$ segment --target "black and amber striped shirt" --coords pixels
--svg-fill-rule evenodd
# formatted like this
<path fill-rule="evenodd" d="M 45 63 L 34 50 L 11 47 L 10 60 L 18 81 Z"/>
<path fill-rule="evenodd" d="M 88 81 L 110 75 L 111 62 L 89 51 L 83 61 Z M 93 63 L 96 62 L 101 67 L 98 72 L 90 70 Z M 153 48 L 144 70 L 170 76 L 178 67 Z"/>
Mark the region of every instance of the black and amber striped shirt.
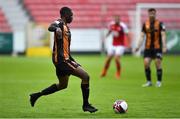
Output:
<path fill-rule="evenodd" d="M 155 20 L 155 21 L 151 23 L 150 20 L 148 20 L 143 24 L 142 33 L 143 31 L 146 35 L 145 49 L 162 49 L 162 41 L 161 32 L 164 31 L 165 31 L 165 27 L 163 23 L 158 20 Z"/>
<path fill-rule="evenodd" d="M 69 27 L 60 19 L 59 19 L 56 21 L 54 22 L 59 26 L 57 27 L 61 28 L 62 33 L 62 37 L 59 37 L 56 33 L 55 31 L 54 34 L 54 38 L 53 53 L 52 57 L 53 61 L 54 64 L 58 64 L 62 62 L 71 58 L 70 53 L 70 49 L 71 37 L 71 33 Z"/>

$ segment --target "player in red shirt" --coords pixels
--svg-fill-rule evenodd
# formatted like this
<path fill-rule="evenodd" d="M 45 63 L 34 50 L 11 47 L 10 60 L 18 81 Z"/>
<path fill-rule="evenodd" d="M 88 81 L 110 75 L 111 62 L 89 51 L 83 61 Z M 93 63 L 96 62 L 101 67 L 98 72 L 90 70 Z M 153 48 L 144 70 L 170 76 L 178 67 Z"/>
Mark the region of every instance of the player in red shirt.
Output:
<path fill-rule="evenodd" d="M 124 23 L 120 21 L 120 17 L 116 15 L 115 17 L 114 15 L 114 21 L 111 22 L 108 29 L 109 29 L 108 34 L 107 32 L 106 39 L 111 33 L 113 37 L 113 39 L 112 43 L 109 47 L 107 53 L 108 54 L 106 59 L 104 67 L 101 74 L 101 77 L 105 77 L 111 61 L 114 56 L 115 59 L 117 71 L 116 74 L 116 78 L 118 79 L 120 78 L 121 66 L 120 60 L 119 60 L 122 55 L 124 54 L 125 48 L 125 40 L 126 34 L 128 37 L 128 29 L 126 25 L 125 23 L 124 25 Z"/>

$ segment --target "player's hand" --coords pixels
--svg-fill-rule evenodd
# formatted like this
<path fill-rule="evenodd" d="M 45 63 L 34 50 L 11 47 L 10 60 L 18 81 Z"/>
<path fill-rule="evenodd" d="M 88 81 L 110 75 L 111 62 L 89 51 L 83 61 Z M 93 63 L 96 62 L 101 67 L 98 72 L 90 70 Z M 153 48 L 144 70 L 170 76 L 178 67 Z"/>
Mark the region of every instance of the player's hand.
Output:
<path fill-rule="evenodd" d="M 134 52 L 138 52 L 140 48 L 136 47 L 134 50 Z"/>
<path fill-rule="evenodd" d="M 162 53 L 166 53 L 167 51 L 167 47 L 163 47 L 162 51 L 164 52 Z"/>
<path fill-rule="evenodd" d="M 62 32 L 60 28 L 57 28 L 56 31 L 57 37 L 61 39 L 62 39 Z"/>
<path fill-rule="evenodd" d="M 70 61 L 74 64 L 78 64 L 74 61 Z"/>

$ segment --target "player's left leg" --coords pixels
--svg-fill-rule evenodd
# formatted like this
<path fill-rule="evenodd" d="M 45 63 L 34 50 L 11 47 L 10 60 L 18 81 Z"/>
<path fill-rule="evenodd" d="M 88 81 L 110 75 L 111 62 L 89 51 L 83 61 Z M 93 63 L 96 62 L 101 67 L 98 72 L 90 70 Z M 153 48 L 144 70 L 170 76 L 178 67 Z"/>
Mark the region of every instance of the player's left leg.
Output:
<path fill-rule="evenodd" d="M 99 110 L 89 104 L 89 90 L 90 92 L 89 86 L 89 82 L 90 78 L 87 72 L 85 71 L 80 67 L 80 66 L 76 68 L 72 73 L 72 75 L 79 77 L 81 80 L 82 78 L 81 87 L 83 98 L 83 105 L 82 107 L 84 111 L 88 111 L 92 113 L 93 112 L 97 112 L 95 111 Z"/>
<path fill-rule="evenodd" d="M 103 77 L 105 77 L 107 73 L 109 67 L 114 54 L 114 46 L 111 45 L 108 47 L 106 60 L 102 71 L 100 76 Z"/>
<path fill-rule="evenodd" d="M 160 58 L 156 58 L 155 61 L 157 72 L 157 81 L 156 85 L 157 87 L 161 87 L 162 75 L 162 70 L 161 59 Z"/>

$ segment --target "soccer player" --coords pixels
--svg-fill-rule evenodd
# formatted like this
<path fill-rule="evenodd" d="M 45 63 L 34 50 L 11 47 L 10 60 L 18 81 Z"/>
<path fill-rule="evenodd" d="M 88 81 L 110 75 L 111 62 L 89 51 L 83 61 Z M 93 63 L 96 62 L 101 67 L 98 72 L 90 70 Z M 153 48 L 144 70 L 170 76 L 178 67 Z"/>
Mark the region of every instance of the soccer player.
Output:
<path fill-rule="evenodd" d="M 115 58 L 116 66 L 117 72 L 116 70 L 116 75 L 115 75 L 118 80 L 120 77 L 121 72 L 121 68 L 120 57 L 124 54 L 125 48 L 125 35 L 127 39 L 128 37 L 128 29 L 126 25 L 126 24 L 121 21 L 120 22 L 120 17 L 117 15 L 114 16 L 114 21 L 111 22 L 109 26 L 109 30 L 107 34 L 106 35 L 106 39 L 111 33 L 113 36 L 113 41 L 111 45 L 109 47 L 107 52 L 107 56 L 104 67 L 101 74 L 101 77 L 105 77 L 111 61 L 113 57 Z"/>
<path fill-rule="evenodd" d="M 151 78 L 151 74 L 150 65 L 152 60 L 155 59 L 155 63 L 157 71 L 157 81 L 156 85 L 157 87 L 161 87 L 162 75 L 162 64 L 161 66 L 162 58 L 162 53 L 164 53 L 167 51 L 166 42 L 166 35 L 165 28 L 164 24 L 157 19 L 156 18 L 156 9 L 152 8 L 151 7 L 148 11 L 148 14 L 149 18 L 143 25 L 143 26 L 140 38 L 137 45 L 137 48 L 135 48 L 135 51 L 138 51 L 143 42 L 145 35 L 146 37 L 144 55 L 144 64 L 145 72 L 147 83 L 146 83 L 142 86 L 145 87 L 152 86 Z"/>
<path fill-rule="evenodd" d="M 90 79 L 88 73 L 71 57 L 70 52 L 71 33 L 69 28 L 67 24 L 69 24 L 72 22 L 73 18 L 73 13 L 71 9 L 67 7 L 62 7 L 60 10 L 60 16 L 61 18 L 57 20 L 50 25 L 48 29 L 50 32 L 54 32 L 54 39 L 53 52 L 52 57 L 53 63 L 56 69 L 56 74 L 59 81 L 59 83 L 58 84 L 54 84 L 47 88 L 39 92 L 31 94 L 30 97 L 30 102 L 32 107 L 34 107 L 35 103 L 41 96 L 45 96 L 56 92 L 67 88 L 70 75 L 73 75 L 80 78 L 82 80 L 81 85 L 82 94 L 83 98 L 83 105 L 82 107 L 83 111 L 87 111 L 93 113 L 91 112 L 95 112 L 98 110 L 96 108 L 89 104 L 88 97 L 89 99 L 89 90 L 90 92 L 89 85 L 89 81 Z"/>

